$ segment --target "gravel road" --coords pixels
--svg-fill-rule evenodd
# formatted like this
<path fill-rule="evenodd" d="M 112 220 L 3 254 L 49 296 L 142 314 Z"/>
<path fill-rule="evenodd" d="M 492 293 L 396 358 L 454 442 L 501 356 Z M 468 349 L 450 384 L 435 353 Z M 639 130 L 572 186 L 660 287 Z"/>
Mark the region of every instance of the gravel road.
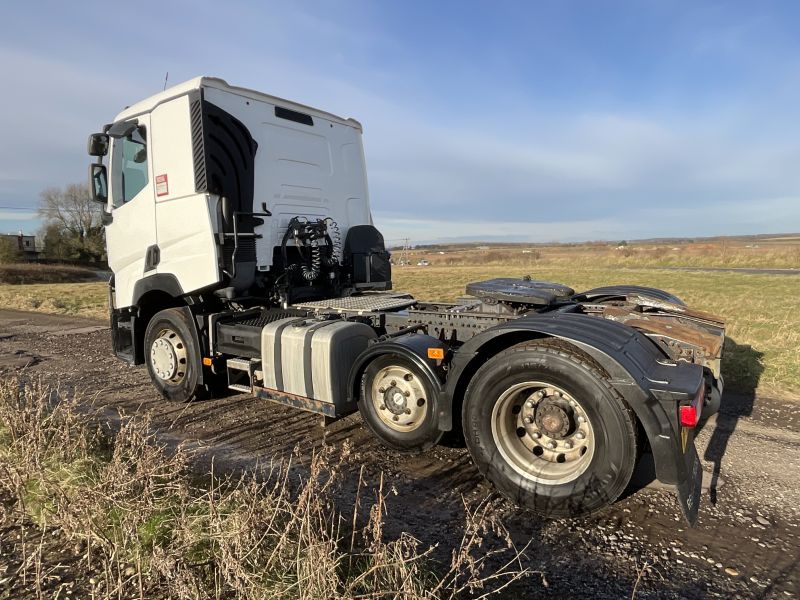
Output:
<path fill-rule="evenodd" d="M 528 545 L 526 566 L 544 574 L 527 580 L 511 592 L 513 597 L 565 597 L 630 598 L 635 585 L 638 598 L 703 598 L 712 597 L 777 598 L 800 596 L 800 416 L 796 404 L 778 399 L 725 395 L 721 412 L 699 433 L 698 448 L 707 474 L 699 524 L 691 529 L 684 523 L 671 490 L 652 482 L 645 464 L 637 474 L 635 483 L 615 505 L 592 517 L 574 520 L 543 520 L 519 510 L 495 495 L 475 470 L 464 448 L 439 446 L 425 455 L 409 456 L 385 450 L 369 434 L 356 414 L 323 428 L 316 416 L 241 395 L 186 405 L 164 403 L 153 390 L 144 367 L 130 368 L 111 356 L 109 331 L 105 323 L 81 318 L 0 310 L 0 372 L 17 372 L 59 383 L 64 391 L 79 390 L 86 403 L 101 414 L 110 414 L 109 408 L 135 412 L 150 411 L 155 429 L 166 440 L 186 440 L 199 449 L 198 466 L 203 469 L 213 457 L 216 471 L 247 468 L 299 452 L 301 457 L 324 444 L 350 448 L 345 463 L 345 482 L 337 500 L 345 507 L 351 505 L 360 468 L 373 486 L 381 475 L 396 492 L 388 500 L 390 535 L 406 529 L 425 543 L 438 544 L 437 555 L 447 559 L 467 504 L 489 501 L 491 511 L 504 522 L 519 548 Z"/>

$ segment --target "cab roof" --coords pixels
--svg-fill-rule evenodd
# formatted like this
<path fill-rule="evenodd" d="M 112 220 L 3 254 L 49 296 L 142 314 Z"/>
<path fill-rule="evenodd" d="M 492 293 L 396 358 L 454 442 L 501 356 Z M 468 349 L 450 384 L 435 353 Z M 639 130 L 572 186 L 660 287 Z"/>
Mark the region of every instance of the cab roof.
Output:
<path fill-rule="evenodd" d="M 124 120 L 143 114 L 151 112 L 156 106 L 164 102 L 202 88 L 213 88 L 259 101 L 262 101 L 302 112 L 363 131 L 361 124 L 353 118 L 345 118 L 301 104 L 254 90 L 230 85 L 223 79 L 206 76 L 199 76 L 171 87 L 126 108 L 115 117 L 114 122 Z"/>

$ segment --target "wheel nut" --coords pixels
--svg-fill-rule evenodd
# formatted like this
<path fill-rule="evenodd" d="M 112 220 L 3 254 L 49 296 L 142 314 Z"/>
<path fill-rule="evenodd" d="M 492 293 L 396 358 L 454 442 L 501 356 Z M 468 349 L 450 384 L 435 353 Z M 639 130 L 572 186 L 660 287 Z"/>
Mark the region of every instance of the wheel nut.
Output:
<path fill-rule="evenodd" d="M 529 424 L 532 424 L 534 421 L 533 417 L 527 416 L 529 417 L 525 417 L 525 422 Z"/>
<path fill-rule="evenodd" d="M 380 392 L 378 393 L 385 393 L 386 391 L 385 387 L 380 387 L 378 391 Z"/>
<path fill-rule="evenodd" d="M 531 401 L 529 401 L 524 405 L 528 408 L 532 408 L 534 407 L 534 403 Z"/>
<path fill-rule="evenodd" d="M 586 420 L 584 416 L 580 415 L 579 415 L 577 419 L 578 423 L 584 423 Z"/>
<path fill-rule="evenodd" d="M 531 435 L 534 439 L 540 439 L 541 437 L 541 433 L 537 431 L 536 432 L 532 432 Z"/>
<path fill-rule="evenodd" d="M 570 450 L 568 449 L 572 449 L 572 443 L 568 441 L 564 442 L 564 448 Z"/>
<path fill-rule="evenodd" d="M 575 436 L 578 440 L 582 440 L 585 438 L 585 434 L 582 432 L 580 431 L 576 433 Z"/>
<path fill-rule="evenodd" d="M 403 392 L 403 393 L 405 397 L 409 397 L 410 396 L 410 392 L 408 391 L 407 391 Z"/>
<path fill-rule="evenodd" d="M 395 385 L 396 387 L 396 381 L 394 380 L 393 379 L 390 383 L 390 385 L 394 387 Z"/>
<path fill-rule="evenodd" d="M 410 408 L 406 408 L 404 412 L 406 412 L 404 413 L 410 415 L 412 411 L 411 410 Z"/>
<path fill-rule="evenodd" d="M 380 405 L 380 410 L 386 410 L 386 406 L 384 405 Z"/>
<path fill-rule="evenodd" d="M 553 441 L 551 441 L 546 444 L 549 449 L 551 449 L 551 450 L 556 448 L 556 443 Z"/>
<path fill-rule="evenodd" d="M 399 421 L 399 416 L 397 415 L 395 415 L 392 417 L 394 421 Z"/>

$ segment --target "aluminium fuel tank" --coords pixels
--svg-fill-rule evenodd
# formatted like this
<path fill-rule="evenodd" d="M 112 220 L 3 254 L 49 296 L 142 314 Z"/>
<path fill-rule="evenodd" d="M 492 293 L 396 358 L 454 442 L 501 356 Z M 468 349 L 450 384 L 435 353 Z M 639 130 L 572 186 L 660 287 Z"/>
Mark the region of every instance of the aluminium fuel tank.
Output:
<path fill-rule="evenodd" d="M 333 404 L 339 409 L 345 406 L 348 396 L 346 386 L 350 370 L 358 357 L 378 335 L 367 324 L 336 319 L 320 320 L 291 317 L 273 322 L 264 327 L 261 334 L 263 384 L 265 388 Z"/>

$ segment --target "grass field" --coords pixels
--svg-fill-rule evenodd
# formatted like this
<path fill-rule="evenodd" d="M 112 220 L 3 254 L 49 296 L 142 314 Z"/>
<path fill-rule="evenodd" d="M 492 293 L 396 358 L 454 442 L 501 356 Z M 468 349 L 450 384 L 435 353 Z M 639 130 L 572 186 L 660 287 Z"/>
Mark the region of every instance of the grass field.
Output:
<path fill-rule="evenodd" d="M 99 279 L 97 271 L 82 267 L 67 265 L 56 265 L 29 263 L 13 263 L 9 264 L 0 264 L 0 284 L 25 284 L 48 283 L 66 283 L 86 281 L 95 281 Z"/>
<path fill-rule="evenodd" d="M 75 315 L 104 319 L 108 319 L 107 296 L 107 283 L 98 281 L 88 283 L 39 284 L 17 285 L 0 285 L 0 307 L 13 309 Z"/>
<path fill-rule="evenodd" d="M 463 293 L 467 282 L 502 276 L 515 277 L 530 274 L 533 278 L 564 283 L 579 291 L 602 285 L 625 283 L 658 287 L 675 293 L 696 308 L 718 314 L 726 320 L 728 337 L 723 372 L 730 389 L 748 393 L 757 387 L 759 393 L 800 398 L 800 314 L 796 296 L 800 282 L 798 277 L 717 272 L 713 273 L 666 271 L 650 268 L 622 268 L 603 264 L 592 266 L 585 260 L 571 262 L 559 260 L 553 263 L 542 261 L 535 265 L 463 265 L 395 268 L 393 276 L 395 289 L 410 292 L 422 299 L 451 300 Z M 103 282 L 48 285 L 0 285 L 0 307 L 107 318 L 106 287 Z"/>
<path fill-rule="evenodd" d="M 407 257 L 413 265 L 423 258 L 435 266 L 474 266 L 490 264 L 526 266 L 530 267 L 549 266 L 615 267 L 626 268 L 661 267 L 793 268 L 800 268 L 800 237 L 785 236 L 776 238 L 704 240 L 696 242 L 681 241 L 625 242 L 624 245 L 604 243 L 531 245 L 516 244 L 512 245 L 419 247 L 410 250 Z M 394 253 L 399 256 L 399 249 Z"/>
<path fill-rule="evenodd" d="M 395 268 L 393 275 L 396 289 L 409 291 L 421 298 L 444 301 L 462 294 L 468 282 L 497 277 L 530 275 L 535 279 L 564 283 L 579 291 L 603 285 L 625 283 L 662 288 L 676 294 L 693 307 L 720 315 L 727 321 L 728 342 L 722 368 L 727 384 L 732 389 L 748 393 L 757 387 L 760 393 L 800 397 L 800 311 L 797 304 L 797 295 L 800 281 L 798 277 L 717 272 L 710 273 L 600 267 L 574 266 L 541 266 L 535 269 L 517 266 L 487 265 L 488 266 L 410 267 Z"/>

